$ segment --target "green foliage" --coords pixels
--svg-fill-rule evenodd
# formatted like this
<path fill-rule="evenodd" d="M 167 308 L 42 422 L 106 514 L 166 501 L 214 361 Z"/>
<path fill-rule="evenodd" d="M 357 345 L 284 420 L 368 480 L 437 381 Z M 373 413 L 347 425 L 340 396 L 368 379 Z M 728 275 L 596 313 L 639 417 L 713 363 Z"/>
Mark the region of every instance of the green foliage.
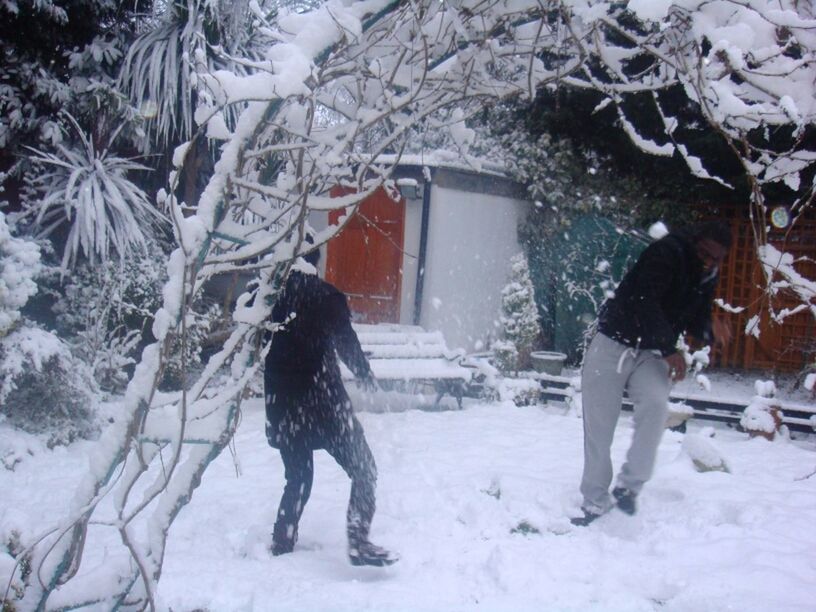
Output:
<path fill-rule="evenodd" d="M 672 226 L 688 223 L 695 216 L 692 210 L 697 204 L 741 200 L 748 196 L 741 166 L 719 135 L 712 131 L 695 105 L 687 97 L 681 87 L 675 86 L 661 92 L 660 97 L 664 109 L 679 120 L 674 139 L 685 142 L 692 154 L 700 156 L 707 168 L 724 177 L 738 189 L 734 192 L 713 181 L 695 178 L 677 153 L 672 157 L 660 157 L 646 153 L 634 145 L 620 125 L 614 104 L 604 105 L 604 95 L 599 92 L 564 88 L 543 92 L 530 103 L 512 99 L 505 107 L 514 119 L 513 125 L 520 125 L 531 141 L 547 133 L 552 139 L 569 143 L 576 154 L 583 155 L 589 152 L 600 160 L 612 184 L 612 194 L 620 196 L 627 193 L 633 196 L 635 207 L 631 220 L 633 227 L 645 227 L 660 218 Z M 654 102 L 649 92 L 629 97 L 622 105 L 627 117 L 636 124 L 645 136 L 659 140 L 665 139 L 662 121 L 654 109 Z M 616 193 L 619 182 L 625 187 L 622 192 Z"/>
<path fill-rule="evenodd" d="M 70 342 L 74 353 L 91 367 L 95 379 L 103 390 L 113 392 L 123 391 L 129 375 L 129 368 L 134 362 L 144 333 L 149 330 L 153 312 L 160 306 L 162 286 L 166 278 L 165 265 L 166 253 L 159 243 L 150 240 L 147 249 L 120 260 L 111 260 L 98 264 L 82 263 L 61 283 L 56 277 L 50 291 L 58 299 L 53 307 L 59 334 Z"/>
<path fill-rule="evenodd" d="M 58 298 L 53 308 L 57 316 L 57 328 L 61 336 L 68 340 L 74 354 L 90 366 L 97 384 L 106 392 L 121 392 L 127 383 L 131 369 L 144 342 L 150 338 L 154 312 L 161 306 L 163 288 L 166 281 L 166 251 L 159 242 L 150 241 L 145 252 L 138 252 L 129 257 L 94 265 L 84 262 L 61 284 L 56 280 L 50 292 Z M 162 386 L 167 389 L 177 389 L 183 380 L 182 369 L 195 369 L 201 366 L 201 350 L 214 324 L 221 316 L 220 308 L 203 302 L 196 305 L 187 322 L 187 337 L 183 343 L 177 333 L 165 370 Z"/>
<path fill-rule="evenodd" d="M 527 187 L 529 195 L 537 207 L 535 214 L 529 216 L 527 227 L 522 228 L 522 239 L 542 239 L 557 232 L 576 215 L 591 213 L 604 215 L 623 227 L 644 227 L 658 220 L 663 220 L 671 224 L 682 224 L 693 218 L 693 213 L 683 200 L 683 190 L 674 185 L 671 190 L 664 189 L 665 176 L 639 174 L 634 168 L 626 172 L 619 164 L 617 154 L 595 146 L 596 140 L 579 140 L 555 128 L 561 122 L 561 109 L 546 112 L 536 105 L 512 100 L 491 108 L 483 119 L 496 143 L 490 151 L 503 159 L 511 176 Z"/>
<path fill-rule="evenodd" d="M 148 2 L 144 0 L 121 2 L 114 0 L 17 0 L 13 2 L 0 2 L 0 64 L 3 74 L 3 86 L 0 90 L 0 172 L 13 168 L 17 174 L 28 166 L 17 157 L 23 146 L 38 146 L 44 143 L 56 144 L 61 141 L 59 111 L 68 110 L 88 129 L 104 126 L 106 117 L 117 117 L 122 105 L 112 103 L 115 96 L 111 87 L 126 40 L 136 23 L 133 17 L 143 12 Z"/>

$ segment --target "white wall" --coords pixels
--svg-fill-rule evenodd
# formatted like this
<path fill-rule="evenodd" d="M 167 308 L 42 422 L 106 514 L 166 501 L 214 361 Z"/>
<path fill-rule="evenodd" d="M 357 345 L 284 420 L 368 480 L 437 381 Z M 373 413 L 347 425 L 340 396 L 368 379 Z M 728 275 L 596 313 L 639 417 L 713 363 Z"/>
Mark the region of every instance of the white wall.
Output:
<path fill-rule="evenodd" d="M 518 225 L 528 209 L 530 203 L 504 196 L 465 192 L 433 185 L 430 210 L 428 244 L 421 316 L 421 325 L 427 329 L 442 331 L 450 348 L 463 348 L 469 351 L 478 350 L 496 335 L 495 323 L 500 309 L 500 292 L 509 279 L 510 258 L 521 250 L 517 234 Z"/>

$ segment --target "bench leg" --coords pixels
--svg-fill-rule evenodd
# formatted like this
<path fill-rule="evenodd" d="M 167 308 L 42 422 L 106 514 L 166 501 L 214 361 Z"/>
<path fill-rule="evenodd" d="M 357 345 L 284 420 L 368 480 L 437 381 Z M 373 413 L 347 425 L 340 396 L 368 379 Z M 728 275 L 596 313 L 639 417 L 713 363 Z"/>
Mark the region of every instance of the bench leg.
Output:
<path fill-rule="evenodd" d="M 434 406 L 437 408 L 441 400 L 447 391 L 446 387 L 444 382 L 436 382 L 434 386 L 437 394 Z"/>
<path fill-rule="evenodd" d="M 463 409 L 462 403 L 465 389 L 463 381 L 457 381 L 454 384 L 454 388 L 453 393 L 458 405 L 459 410 Z"/>
<path fill-rule="evenodd" d="M 449 380 L 447 381 L 438 381 L 435 383 L 435 387 L 437 394 L 435 406 L 438 406 L 442 398 L 446 393 L 452 395 L 456 400 L 459 411 L 463 408 L 464 384 L 462 381 L 456 380 Z"/>

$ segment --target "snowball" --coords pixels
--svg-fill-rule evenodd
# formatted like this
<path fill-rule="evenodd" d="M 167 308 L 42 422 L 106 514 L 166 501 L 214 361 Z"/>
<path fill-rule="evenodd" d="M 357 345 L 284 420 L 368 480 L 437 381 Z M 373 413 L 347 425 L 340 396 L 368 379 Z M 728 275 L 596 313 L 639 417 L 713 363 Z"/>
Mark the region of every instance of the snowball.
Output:
<path fill-rule="evenodd" d="M 669 233 L 667 226 L 661 221 L 657 221 L 649 227 L 648 232 L 649 236 L 655 240 L 657 240 L 663 237 Z"/>

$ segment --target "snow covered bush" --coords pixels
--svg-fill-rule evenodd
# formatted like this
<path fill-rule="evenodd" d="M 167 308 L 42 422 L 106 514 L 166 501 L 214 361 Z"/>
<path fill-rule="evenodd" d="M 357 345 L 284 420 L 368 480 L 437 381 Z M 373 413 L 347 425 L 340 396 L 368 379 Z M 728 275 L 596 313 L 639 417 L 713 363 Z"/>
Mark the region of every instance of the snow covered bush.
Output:
<path fill-rule="evenodd" d="M 72 356 L 68 347 L 54 334 L 26 324 L 19 311 L 38 290 L 35 279 L 42 271 L 39 246 L 34 242 L 12 237 L 5 216 L 0 212 L 0 417 L 17 427 L 32 432 L 51 432 L 51 444 L 66 442 L 78 436 L 88 435 L 93 429 L 93 385 L 88 379 L 84 365 Z"/>
<path fill-rule="evenodd" d="M 542 386 L 538 381 L 527 378 L 503 378 L 496 383 L 495 389 L 499 402 L 511 401 L 517 406 L 535 405 L 541 401 Z"/>
<path fill-rule="evenodd" d="M 78 437 L 86 437 L 94 432 L 95 386 L 86 366 L 72 355 L 68 347 L 53 333 L 34 327 L 25 326 L 13 332 L 0 341 L 0 413 L 11 425 L 32 433 L 50 433 L 50 445 L 66 443 Z"/>
<path fill-rule="evenodd" d="M 776 433 L 782 425 L 781 416 L 779 408 L 770 403 L 766 398 L 758 398 L 756 396 L 746 408 L 740 420 L 740 427 L 754 437 L 760 436 L 772 441 Z"/>
<path fill-rule="evenodd" d="M 499 368 L 505 372 L 516 371 L 530 368 L 530 355 L 541 334 L 533 286 L 531 281 L 526 257 L 521 253 L 511 259 L 510 281 L 503 289 L 501 295 L 501 314 L 499 320 L 501 332 L 501 339 L 494 343 L 493 348 Z"/>
<path fill-rule="evenodd" d="M 757 393 L 746 408 L 740 420 L 739 426 L 753 437 L 763 437 L 772 441 L 782 425 L 782 413 L 773 398 L 777 390 L 773 381 L 756 380 L 755 389 Z"/>
<path fill-rule="evenodd" d="M 0 211 L 0 339 L 9 333 L 13 326 L 20 318 L 20 309 L 25 305 L 29 298 L 37 292 L 37 286 L 34 280 L 41 270 L 40 251 L 36 243 L 13 237 L 7 224 L 5 215 Z"/>

